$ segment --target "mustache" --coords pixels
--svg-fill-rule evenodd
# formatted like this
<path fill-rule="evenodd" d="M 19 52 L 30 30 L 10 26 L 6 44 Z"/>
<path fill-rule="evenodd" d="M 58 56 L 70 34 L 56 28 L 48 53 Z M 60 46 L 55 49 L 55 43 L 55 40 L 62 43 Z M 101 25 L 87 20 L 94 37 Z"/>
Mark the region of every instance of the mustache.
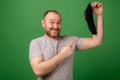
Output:
<path fill-rule="evenodd" d="M 59 28 L 52 28 L 49 30 L 59 30 Z"/>

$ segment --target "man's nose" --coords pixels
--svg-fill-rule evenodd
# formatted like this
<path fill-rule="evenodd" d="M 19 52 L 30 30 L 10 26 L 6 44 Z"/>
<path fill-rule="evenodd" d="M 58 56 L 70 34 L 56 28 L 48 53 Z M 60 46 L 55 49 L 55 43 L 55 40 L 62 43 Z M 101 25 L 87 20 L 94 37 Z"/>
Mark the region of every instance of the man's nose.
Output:
<path fill-rule="evenodd" d="M 58 28 L 58 24 L 56 22 L 54 25 L 54 28 Z"/>

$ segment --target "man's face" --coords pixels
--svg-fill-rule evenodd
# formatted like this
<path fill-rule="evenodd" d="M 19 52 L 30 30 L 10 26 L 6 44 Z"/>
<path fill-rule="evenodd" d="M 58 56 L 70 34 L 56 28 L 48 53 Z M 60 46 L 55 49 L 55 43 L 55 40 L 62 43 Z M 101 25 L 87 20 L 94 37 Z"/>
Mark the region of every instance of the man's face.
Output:
<path fill-rule="evenodd" d="M 45 17 L 43 21 L 42 19 L 42 24 L 45 31 L 48 37 L 49 36 L 51 38 L 58 38 L 61 31 L 61 19 L 60 15 L 52 12 L 49 12 Z"/>

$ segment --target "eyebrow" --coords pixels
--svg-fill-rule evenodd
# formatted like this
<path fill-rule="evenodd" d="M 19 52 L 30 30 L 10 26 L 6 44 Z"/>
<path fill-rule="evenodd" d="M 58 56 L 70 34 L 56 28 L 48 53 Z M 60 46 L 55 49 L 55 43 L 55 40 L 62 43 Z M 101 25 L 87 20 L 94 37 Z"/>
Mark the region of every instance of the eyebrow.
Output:
<path fill-rule="evenodd" d="M 54 21 L 54 19 L 50 19 L 50 21 Z M 57 21 L 63 21 L 61 19 Z"/>

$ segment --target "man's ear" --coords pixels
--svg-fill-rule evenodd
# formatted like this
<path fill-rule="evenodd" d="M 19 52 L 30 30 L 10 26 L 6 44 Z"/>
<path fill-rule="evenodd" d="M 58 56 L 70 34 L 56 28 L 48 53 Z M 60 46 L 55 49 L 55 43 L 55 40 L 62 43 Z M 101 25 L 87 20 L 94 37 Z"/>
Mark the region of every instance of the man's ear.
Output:
<path fill-rule="evenodd" d="M 42 20 L 42 25 L 43 29 L 45 26 L 45 22 L 46 21 Z"/>

